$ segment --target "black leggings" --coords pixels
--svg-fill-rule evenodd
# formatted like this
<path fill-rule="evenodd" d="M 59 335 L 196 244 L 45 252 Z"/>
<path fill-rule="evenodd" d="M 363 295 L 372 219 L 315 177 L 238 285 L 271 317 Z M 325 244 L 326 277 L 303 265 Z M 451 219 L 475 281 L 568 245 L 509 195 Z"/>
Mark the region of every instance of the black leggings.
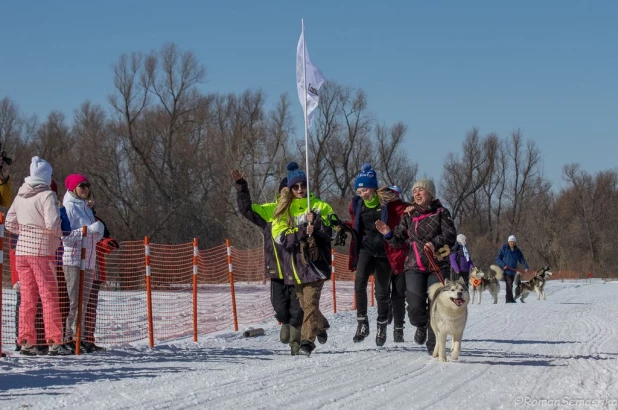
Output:
<path fill-rule="evenodd" d="M 391 305 L 391 298 L 393 305 L 393 314 L 395 325 L 403 325 L 405 318 L 404 307 L 405 309 L 405 280 L 402 275 L 392 275 L 392 270 L 389 262 L 386 257 L 375 257 L 361 250 L 358 261 L 355 279 L 355 291 L 357 311 L 357 318 L 366 318 L 368 305 L 367 288 L 369 276 L 374 273 L 375 281 L 375 296 L 377 303 L 378 316 L 377 321 L 381 323 L 387 322 L 389 310 Z M 391 282 L 393 285 L 391 291 Z"/>

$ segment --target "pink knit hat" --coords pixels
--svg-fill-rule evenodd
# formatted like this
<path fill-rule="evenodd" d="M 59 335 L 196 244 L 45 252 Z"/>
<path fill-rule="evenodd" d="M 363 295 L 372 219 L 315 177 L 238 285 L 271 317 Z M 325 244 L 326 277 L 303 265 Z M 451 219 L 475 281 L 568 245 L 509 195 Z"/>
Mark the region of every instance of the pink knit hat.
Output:
<path fill-rule="evenodd" d="M 81 174 L 71 174 L 65 178 L 65 185 L 68 191 L 73 191 L 79 184 L 84 183 L 89 183 L 88 179 L 83 175 Z"/>

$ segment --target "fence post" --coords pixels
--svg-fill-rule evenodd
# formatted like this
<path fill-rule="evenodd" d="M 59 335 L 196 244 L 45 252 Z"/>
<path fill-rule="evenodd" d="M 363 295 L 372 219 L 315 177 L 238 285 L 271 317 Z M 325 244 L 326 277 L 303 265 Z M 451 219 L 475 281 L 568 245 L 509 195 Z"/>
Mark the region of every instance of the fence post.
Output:
<path fill-rule="evenodd" d="M 336 289 L 335 265 L 335 253 L 334 249 L 331 248 L 331 279 L 332 285 L 333 307 L 333 313 L 337 313 Z"/>
<path fill-rule="evenodd" d="M 238 324 L 236 302 L 235 297 L 235 293 L 234 282 L 232 261 L 231 254 L 231 247 L 229 239 L 226 239 L 227 255 L 229 275 L 230 286 L 231 290 L 231 296 L 233 316 L 234 326 L 234 330 L 238 332 Z"/>
<path fill-rule="evenodd" d="M 375 274 L 370 277 L 371 287 L 371 307 L 374 307 L 374 286 L 375 278 Z"/>
<path fill-rule="evenodd" d="M 83 310 L 85 270 L 86 266 L 86 257 L 87 235 L 87 227 L 83 225 L 82 229 L 81 252 L 80 268 L 78 301 L 77 322 L 76 326 L 75 345 L 75 355 L 79 355 L 80 351 L 82 326 L 82 318 L 85 313 Z"/>
<path fill-rule="evenodd" d="M 198 238 L 194 238 L 193 245 L 193 324 L 194 342 L 198 342 L 198 312 L 197 305 L 198 301 L 197 299 L 197 295 L 198 281 L 197 283 L 198 267 L 197 263 L 198 261 Z"/>
<path fill-rule="evenodd" d="M 3 255 L 4 247 L 4 214 L 0 212 L 0 357 L 7 357 L 2 351 L 2 306 L 3 288 L 2 284 L 3 278 L 3 267 L 4 253 Z"/>
<path fill-rule="evenodd" d="M 147 307 L 148 332 L 149 342 L 149 347 L 152 348 L 154 347 L 154 331 L 153 326 L 152 303 L 151 278 L 150 253 L 150 246 L 149 237 L 145 236 L 144 240 L 145 250 L 146 285 Z"/>

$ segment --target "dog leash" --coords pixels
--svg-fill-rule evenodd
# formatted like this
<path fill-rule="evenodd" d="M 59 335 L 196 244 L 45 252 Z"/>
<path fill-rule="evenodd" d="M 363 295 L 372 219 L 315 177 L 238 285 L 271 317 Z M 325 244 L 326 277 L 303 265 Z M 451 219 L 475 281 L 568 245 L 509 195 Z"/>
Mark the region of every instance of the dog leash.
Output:
<path fill-rule="evenodd" d="M 430 267 L 434 272 L 442 284 L 443 286 L 445 283 L 445 281 L 443 277 L 440 272 L 439 268 L 436 263 L 434 258 L 434 254 L 432 250 L 428 247 L 424 247 L 424 249 L 425 253 L 428 258 L 430 266 Z"/>

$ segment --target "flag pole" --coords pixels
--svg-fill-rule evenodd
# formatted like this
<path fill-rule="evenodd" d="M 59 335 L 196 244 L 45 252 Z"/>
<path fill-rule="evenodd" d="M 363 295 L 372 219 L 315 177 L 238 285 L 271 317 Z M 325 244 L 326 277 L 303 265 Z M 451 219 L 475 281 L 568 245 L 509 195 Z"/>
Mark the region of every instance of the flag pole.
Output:
<path fill-rule="evenodd" d="M 305 162 L 307 177 L 307 212 L 311 212 L 310 191 L 310 186 L 309 181 L 310 177 L 309 166 L 308 133 L 308 117 L 307 113 L 308 97 L 307 81 L 306 72 L 306 62 L 305 60 L 307 51 L 306 50 L 306 39 L 304 33 L 304 19 L 301 19 L 303 42 L 303 70 L 304 92 L 304 104 L 303 109 L 304 113 L 305 135 Z"/>

